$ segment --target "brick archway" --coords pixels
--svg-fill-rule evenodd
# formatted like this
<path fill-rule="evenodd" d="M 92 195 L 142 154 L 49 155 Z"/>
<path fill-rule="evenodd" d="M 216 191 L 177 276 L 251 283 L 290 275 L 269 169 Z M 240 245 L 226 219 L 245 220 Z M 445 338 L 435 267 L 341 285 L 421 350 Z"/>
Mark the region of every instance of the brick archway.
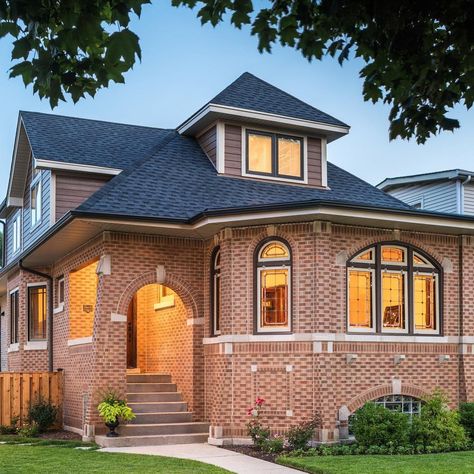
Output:
<path fill-rule="evenodd" d="M 158 281 L 157 272 L 155 271 L 144 273 L 131 281 L 124 290 L 120 296 L 117 304 L 116 313 L 124 315 L 127 314 L 129 304 L 136 292 L 146 285 L 158 283 L 168 287 L 176 293 L 180 297 L 188 312 L 188 319 L 198 318 L 198 309 L 195 297 L 190 289 L 190 285 L 178 277 L 172 274 L 166 274 L 163 280 Z"/>

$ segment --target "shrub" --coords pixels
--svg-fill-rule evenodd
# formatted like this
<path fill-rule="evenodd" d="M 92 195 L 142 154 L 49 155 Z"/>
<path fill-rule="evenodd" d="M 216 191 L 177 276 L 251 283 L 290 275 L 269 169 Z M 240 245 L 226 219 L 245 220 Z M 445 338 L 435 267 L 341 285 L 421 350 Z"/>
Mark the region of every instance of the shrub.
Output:
<path fill-rule="evenodd" d="M 413 418 L 411 434 L 412 443 L 416 446 L 421 446 L 424 452 L 431 452 L 452 451 L 464 449 L 469 444 L 463 427 L 460 423 L 460 417 L 458 412 L 449 409 L 447 405 L 447 399 L 441 392 L 437 391 L 428 399 L 425 402 L 421 409 L 420 415 Z"/>
<path fill-rule="evenodd" d="M 288 446 L 290 450 L 307 449 L 309 443 L 313 437 L 315 429 L 320 425 L 321 421 L 319 415 L 315 415 L 312 420 L 306 421 L 299 424 L 295 426 L 290 428 L 288 432 Z"/>
<path fill-rule="evenodd" d="M 9 435 L 14 434 L 17 432 L 17 428 L 15 426 L 11 425 L 0 425 L 0 435 Z"/>
<path fill-rule="evenodd" d="M 44 432 L 53 426 L 57 419 L 58 412 L 58 408 L 47 401 L 40 399 L 30 407 L 28 415 L 29 424 L 31 425 L 35 424 L 39 432 Z"/>
<path fill-rule="evenodd" d="M 459 408 L 460 420 L 461 425 L 464 427 L 466 433 L 470 438 L 470 439 L 474 441 L 474 401 L 469 403 L 461 403 Z"/>
<path fill-rule="evenodd" d="M 25 423 L 20 427 L 17 429 L 17 433 L 20 437 L 24 437 L 28 438 L 37 437 L 40 433 L 40 429 L 37 423 L 33 422 L 29 423 Z"/>
<path fill-rule="evenodd" d="M 367 403 L 355 413 L 354 419 L 352 424 L 355 437 L 359 445 L 367 448 L 372 447 L 390 447 L 407 446 L 409 438 L 409 421 L 407 416 L 399 412 L 394 412 L 374 403 Z"/>
<path fill-rule="evenodd" d="M 261 449 L 267 453 L 272 454 L 277 454 L 282 452 L 284 447 L 284 442 L 285 442 L 284 438 L 275 436 L 277 437 L 269 437 L 271 438 L 265 440 L 261 445 Z"/>

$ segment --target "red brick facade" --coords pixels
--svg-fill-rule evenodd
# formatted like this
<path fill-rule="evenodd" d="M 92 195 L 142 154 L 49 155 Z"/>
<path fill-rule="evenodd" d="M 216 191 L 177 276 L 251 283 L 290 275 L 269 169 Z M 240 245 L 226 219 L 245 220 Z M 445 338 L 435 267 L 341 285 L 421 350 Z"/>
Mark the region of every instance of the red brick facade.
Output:
<path fill-rule="evenodd" d="M 139 353 L 140 364 L 150 371 L 171 373 L 194 413 L 196 420 L 210 421 L 213 442 L 245 437 L 246 411 L 257 395 L 267 399 L 263 417 L 275 432 L 284 432 L 292 425 L 319 412 L 324 424 L 318 435 L 321 440 L 332 440 L 344 432 L 348 414 L 368 400 L 390 393 L 399 393 L 419 397 L 438 387 L 445 391 L 454 407 L 460 400 L 474 400 L 474 309 L 471 303 L 474 297 L 474 238 L 398 231 L 331 224 L 327 222 L 304 223 L 225 229 L 208 241 L 169 237 L 106 233 L 47 269 L 54 277 L 65 276 L 65 308 L 54 316 L 54 368 L 65 370 L 64 424 L 91 434 L 93 426 L 101 427 L 96 408 L 99 391 L 110 386 L 125 392 L 126 370 L 126 314 L 133 295 L 143 287 L 158 282 L 172 289 L 177 295 L 174 310 L 162 310 L 159 318 L 148 318 L 149 325 L 138 329 L 157 342 L 156 346 Z M 417 246 L 433 257 L 443 268 L 443 306 L 442 335 L 428 337 L 398 336 L 391 338 L 346 335 L 346 259 L 369 244 L 383 241 L 395 241 Z M 261 241 L 270 236 L 280 236 L 290 244 L 292 255 L 292 335 L 254 335 L 254 252 Z M 104 255 L 110 256 L 111 273 L 98 275 L 91 340 L 79 340 L 71 336 L 71 272 Z M 22 270 L 8 280 L 8 289 L 20 288 L 20 348 L 8 354 L 9 370 L 47 370 L 47 350 L 26 351 L 26 284 L 39 278 Z M 218 244 L 221 250 L 221 336 L 211 338 L 209 289 L 211 253 Z M 394 356 L 406 355 L 405 360 L 396 365 Z M 354 362 L 348 363 L 347 354 L 358 355 Z"/>

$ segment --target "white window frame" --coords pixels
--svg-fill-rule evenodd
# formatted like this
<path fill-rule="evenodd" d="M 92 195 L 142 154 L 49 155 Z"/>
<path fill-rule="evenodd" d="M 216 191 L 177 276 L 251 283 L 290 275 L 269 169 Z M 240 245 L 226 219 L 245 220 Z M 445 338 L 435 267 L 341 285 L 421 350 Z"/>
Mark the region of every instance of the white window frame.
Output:
<path fill-rule="evenodd" d="M 27 344 L 31 347 L 35 347 L 36 342 L 40 345 L 47 342 L 48 334 L 48 299 L 52 296 L 49 294 L 48 281 L 44 281 L 40 282 L 27 283 L 27 287 L 26 297 L 27 301 L 27 312 L 26 316 L 27 326 L 27 333 L 28 335 L 27 340 Z M 44 286 L 46 290 L 46 337 L 43 339 L 35 339 L 31 338 L 30 329 L 31 329 L 30 312 L 30 294 L 29 289 L 35 287 L 42 287 Z M 26 349 L 26 346 L 24 350 L 32 350 L 30 349 Z"/>
<path fill-rule="evenodd" d="M 375 269 L 367 268 L 352 267 L 348 267 L 347 272 L 347 327 L 349 332 L 364 333 L 369 334 L 376 333 L 376 328 L 377 324 L 376 319 L 376 307 L 375 281 L 376 273 Z M 355 326 L 350 325 L 350 271 L 370 272 L 372 276 L 371 295 L 371 320 L 372 328 L 362 328 Z"/>
<path fill-rule="evenodd" d="M 351 262 L 355 262 L 367 264 L 375 264 L 375 247 L 371 247 L 356 255 L 352 260 L 351 258 Z M 368 252 L 372 252 L 372 259 L 369 260 L 361 259 L 360 256 Z"/>
<path fill-rule="evenodd" d="M 257 318 L 256 325 L 257 333 L 267 333 L 276 332 L 278 333 L 291 331 L 292 313 L 291 303 L 292 299 L 292 284 L 291 280 L 292 270 L 291 265 L 283 265 L 275 266 L 269 265 L 271 266 L 263 266 L 257 267 Z M 261 301 L 262 297 L 261 290 L 261 272 L 269 270 L 281 270 L 284 269 L 288 271 L 288 299 L 287 303 L 288 307 L 288 314 L 287 323 L 285 326 L 271 327 L 261 325 Z M 260 252 L 269 242 L 260 248 Z M 266 259 L 263 261 L 270 261 L 270 259 Z M 277 241 L 283 245 L 283 242 Z M 287 259 L 290 263 L 290 258 Z"/>
<path fill-rule="evenodd" d="M 21 250 L 21 238 L 22 234 L 21 229 L 21 212 L 20 210 L 15 217 L 12 222 L 12 253 L 15 254 Z"/>
<path fill-rule="evenodd" d="M 10 335 L 9 348 L 11 348 L 14 350 L 18 350 L 14 348 L 18 348 L 20 336 L 19 331 L 19 324 L 20 320 L 19 309 L 19 299 L 18 301 L 18 314 L 16 314 L 17 318 L 16 319 L 16 331 L 18 335 L 18 340 L 17 338 L 16 342 L 12 342 L 12 335 L 13 331 L 12 324 L 12 320 L 13 320 L 11 312 L 12 305 L 11 302 L 11 298 L 13 294 L 17 293 L 19 298 L 19 287 L 17 287 L 9 291 L 9 296 L 10 298 L 9 303 L 10 329 Z"/>
<path fill-rule="evenodd" d="M 65 296 L 65 280 L 64 276 L 59 278 L 56 281 L 55 291 L 57 292 L 57 306 L 53 311 L 54 314 L 58 314 L 64 310 Z M 63 296 L 64 298 L 62 302 L 60 299 L 61 292 L 60 290 L 60 286 L 63 285 Z"/>
<path fill-rule="evenodd" d="M 432 334 L 436 335 L 440 334 L 440 318 L 439 303 L 440 299 L 439 288 L 439 274 L 434 272 L 422 271 L 414 271 L 413 276 L 413 281 L 417 274 L 420 275 L 433 275 L 435 282 L 435 295 L 436 299 L 435 304 L 436 328 L 435 330 L 425 329 L 416 329 L 415 310 L 415 305 L 414 290 L 413 291 L 412 314 L 413 312 L 413 334 Z M 412 283 L 413 289 L 414 289 L 414 280 Z"/>
<path fill-rule="evenodd" d="M 408 272 L 405 270 L 394 270 L 383 268 L 382 267 L 380 277 L 380 303 L 381 307 L 380 324 L 380 328 L 382 333 L 394 333 L 405 334 L 409 332 L 408 309 Z M 382 309 L 383 299 L 383 274 L 385 273 L 402 274 L 403 276 L 404 297 L 403 306 L 403 313 L 405 329 L 388 328 L 384 328 Z"/>
<path fill-rule="evenodd" d="M 42 172 L 40 169 L 38 173 L 34 178 L 31 183 L 30 188 L 30 209 L 31 225 L 31 229 L 33 229 L 41 223 L 42 219 Z M 34 209 L 33 206 L 32 196 L 34 188 L 37 188 L 36 195 L 36 206 Z"/>

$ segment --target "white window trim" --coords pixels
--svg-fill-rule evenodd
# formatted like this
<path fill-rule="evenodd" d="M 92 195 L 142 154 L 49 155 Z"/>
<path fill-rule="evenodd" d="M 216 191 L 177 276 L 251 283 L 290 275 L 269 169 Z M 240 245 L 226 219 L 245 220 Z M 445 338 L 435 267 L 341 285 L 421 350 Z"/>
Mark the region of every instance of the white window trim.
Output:
<path fill-rule="evenodd" d="M 290 332 L 291 330 L 292 317 L 291 304 L 292 299 L 291 272 L 291 265 L 282 265 L 278 266 L 261 266 L 257 268 L 257 322 L 256 327 L 258 333 L 285 332 Z M 261 326 L 261 272 L 268 270 L 281 270 L 284 269 L 288 271 L 288 299 L 287 303 L 288 307 L 288 321 L 287 325 L 283 326 L 273 327 Z M 267 245 L 272 242 L 268 242 Z"/>
<path fill-rule="evenodd" d="M 354 262 L 368 264 L 375 264 L 375 247 L 371 247 L 367 249 L 362 251 L 355 256 L 355 257 L 350 260 L 350 262 Z M 361 259 L 358 257 L 368 252 L 372 252 L 372 259 L 369 260 Z"/>
<path fill-rule="evenodd" d="M 47 347 L 47 339 L 35 339 L 31 340 L 29 332 L 30 332 L 30 327 L 29 298 L 29 294 L 28 291 L 26 296 L 27 300 L 27 312 L 26 316 L 27 326 L 28 341 L 23 350 L 43 350 L 43 348 L 39 349 L 35 349 L 36 345 L 46 344 L 45 350 Z M 49 293 L 49 289 L 48 282 L 42 281 L 44 282 L 37 282 L 27 283 L 27 288 L 45 286 L 46 290 L 46 295 L 47 301 L 51 296 Z M 46 322 L 46 334 L 48 330 L 48 319 Z M 48 312 L 48 303 L 46 311 Z M 27 348 L 28 345 L 32 348 Z"/>
<path fill-rule="evenodd" d="M 429 262 L 425 264 L 415 263 L 413 260 L 413 265 L 414 267 L 430 269 L 434 269 L 435 267 L 430 263 Z M 415 258 L 415 254 L 419 258 L 423 260 L 427 260 L 426 258 L 417 252 L 415 251 L 413 251 L 413 259 Z"/>
<path fill-rule="evenodd" d="M 90 344 L 93 342 L 93 336 L 87 336 L 89 337 L 77 338 L 73 339 L 69 339 L 67 342 L 68 347 L 72 347 L 74 346 Z"/>
<path fill-rule="evenodd" d="M 42 220 L 43 201 L 42 198 L 42 170 L 39 170 L 39 172 L 32 181 L 30 185 L 30 212 L 31 230 L 35 229 L 41 222 Z M 32 204 L 32 191 L 37 185 L 37 192 L 36 203 L 37 205 L 35 209 L 33 209 Z M 33 215 L 36 216 L 34 221 Z"/>
<path fill-rule="evenodd" d="M 26 351 L 45 350 L 48 348 L 48 341 L 46 340 L 29 340 L 24 346 L 24 350 Z"/>
<path fill-rule="evenodd" d="M 64 299 L 65 297 L 65 279 L 66 278 L 62 277 L 57 280 L 57 284 L 58 300 L 57 298 L 58 303 L 58 307 L 64 307 L 65 300 L 61 301 L 60 300 L 60 293 L 59 288 L 61 283 L 63 284 L 64 288 Z"/>
<path fill-rule="evenodd" d="M 247 173 L 246 169 L 247 165 L 247 155 L 246 151 L 247 143 L 247 130 L 251 131 L 253 130 L 268 133 L 285 135 L 285 133 L 280 130 L 263 128 L 257 127 L 242 127 L 241 134 L 241 152 L 242 150 L 241 159 L 241 172 L 243 177 L 247 177 L 255 179 L 268 180 L 298 184 L 308 184 L 308 164 L 307 141 L 307 136 L 295 133 L 290 133 L 287 135 L 302 139 L 303 143 L 303 179 L 272 176 L 260 175 L 262 174 Z"/>
<path fill-rule="evenodd" d="M 22 245 L 21 213 L 21 209 L 16 215 L 12 222 L 12 254 L 17 254 L 21 249 Z"/>
<path fill-rule="evenodd" d="M 440 318 L 439 303 L 440 299 L 439 288 L 439 274 L 434 272 L 418 272 L 413 272 L 413 279 L 415 278 L 416 274 L 431 275 L 435 278 L 435 293 L 436 297 L 435 306 L 436 326 L 436 330 L 422 329 L 416 329 L 415 311 L 415 307 L 414 294 L 413 295 L 413 306 L 412 310 L 413 316 L 413 333 L 416 334 L 434 334 L 432 335 L 440 334 Z M 412 282 L 413 290 L 414 288 L 414 282 Z"/>
<path fill-rule="evenodd" d="M 62 303 L 57 306 L 57 307 L 53 309 L 53 314 L 55 315 L 60 313 L 64 311 L 64 303 Z"/>
<path fill-rule="evenodd" d="M 406 334 L 409 332 L 408 321 L 408 276 L 406 270 L 396 270 L 386 269 L 382 268 L 380 278 L 380 299 L 381 305 L 380 324 L 382 333 L 387 333 Z M 384 328 L 382 309 L 383 299 L 383 273 L 403 274 L 404 297 L 403 308 L 404 308 L 403 315 L 405 325 L 405 329 L 388 328 Z"/>
<path fill-rule="evenodd" d="M 375 278 L 376 274 L 375 269 L 367 268 L 352 267 L 348 267 L 347 272 L 347 326 L 349 332 L 371 334 L 376 332 L 376 309 Z M 370 272 L 372 276 L 371 293 L 371 328 L 363 328 L 350 325 L 350 280 L 349 275 L 351 271 Z"/>
<path fill-rule="evenodd" d="M 408 249 L 405 247 L 398 245 L 393 245 L 387 244 L 389 245 L 382 245 L 380 249 L 380 253 L 381 253 L 380 257 L 381 263 L 382 265 L 403 266 L 407 266 Z M 386 261 L 382 259 L 383 251 L 384 248 L 396 248 L 402 250 L 404 257 L 403 261 Z"/>
<path fill-rule="evenodd" d="M 10 343 L 7 349 L 7 353 L 18 352 L 19 350 L 19 343 Z"/>
<path fill-rule="evenodd" d="M 9 291 L 10 300 L 9 303 L 9 308 L 8 308 L 10 312 L 9 316 L 10 316 L 9 326 L 10 332 L 10 342 L 11 340 L 11 333 L 12 329 L 11 324 L 11 295 L 17 292 L 18 292 L 18 298 L 19 296 L 19 287 L 15 287 L 15 288 Z M 9 348 L 13 347 L 11 346 L 16 346 L 17 348 L 7 352 L 11 352 L 19 350 L 18 347 L 19 343 L 18 342 L 16 343 L 11 343 L 9 344 Z M 17 324 L 19 323 L 19 313 L 18 315 L 18 319 Z M 18 332 L 18 337 L 19 335 L 19 330 Z"/>

